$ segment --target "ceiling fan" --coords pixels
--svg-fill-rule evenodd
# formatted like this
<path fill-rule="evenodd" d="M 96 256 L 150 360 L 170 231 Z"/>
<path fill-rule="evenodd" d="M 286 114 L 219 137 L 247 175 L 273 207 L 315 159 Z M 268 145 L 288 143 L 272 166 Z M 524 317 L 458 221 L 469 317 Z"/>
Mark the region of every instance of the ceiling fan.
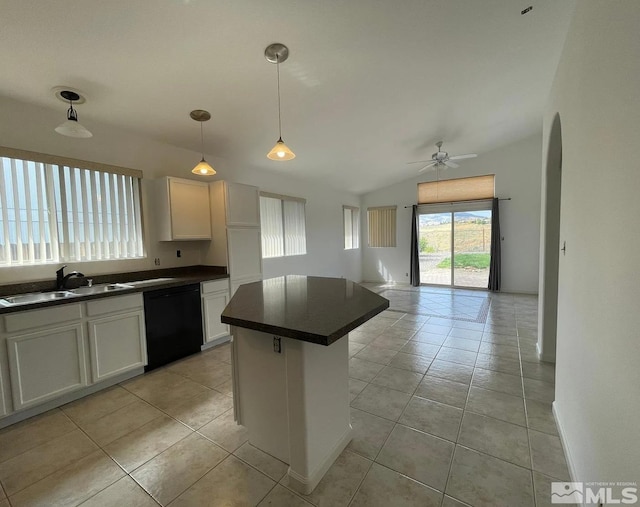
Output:
<path fill-rule="evenodd" d="M 431 160 L 408 162 L 408 164 L 427 163 L 417 172 L 419 173 L 432 168 L 438 169 L 447 167 L 454 168 L 459 168 L 458 164 L 451 161 L 477 157 L 477 154 L 468 154 L 451 156 L 445 151 L 441 151 L 443 141 L 438 141 L 436 144 L 438 151 L 432 154 Z"/>

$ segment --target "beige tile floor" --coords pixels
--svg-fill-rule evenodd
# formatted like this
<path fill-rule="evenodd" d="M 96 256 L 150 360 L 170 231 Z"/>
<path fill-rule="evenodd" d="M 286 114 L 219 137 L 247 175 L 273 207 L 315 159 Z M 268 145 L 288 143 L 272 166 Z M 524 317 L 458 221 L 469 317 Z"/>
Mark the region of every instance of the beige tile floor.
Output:
<path fill-rule="evenodd" d="M 554 366 L 537 362 L 535 353 L 536 299 L 529 296 L 483 295 L 492 299 L 486 323 L 385 311 L 350 334 L 350 383 L 354 438 L 310 496 L 298 496 L 289 489 L 286 477 L 287 465 L 249 445 L 246 431 L 233 422 L 228 345 L 207 351 L 0 431 L 0 507 L 40 505 L 139 506 L 297 506 L 362 507 L 545 506 L 550 504 L 550 481 L 570 479 L 552 414 Z M 455 290 L 450 300 L 455 315 Z"/>

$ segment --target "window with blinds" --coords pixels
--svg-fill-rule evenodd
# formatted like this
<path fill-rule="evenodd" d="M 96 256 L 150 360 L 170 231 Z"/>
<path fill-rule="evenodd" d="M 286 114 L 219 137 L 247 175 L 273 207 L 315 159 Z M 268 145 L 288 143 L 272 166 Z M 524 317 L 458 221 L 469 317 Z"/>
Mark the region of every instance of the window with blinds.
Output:
<path fill-rule="evenodd" d="M 137 258 L 144 256 L 142 234 L 139 176 L 77 167 L 68 159 L 55 164 L 56 157 L 20 152 L 21 158 L 0 155 L 0 265 L 9 266 L 74 261 L 73 262 Z M 1 155 L 16 150 L 0 149 Z"/>
<path fill-rule="evenodd" d="M 343 205 L 343 212 L 344 236 L 344 249 L 359 249 L 359 208 L 357 207 Z"/>
<path fill-rule="evenodd" d="M 262 258 L 268 258 L 299 255 L 306 254 L 305 200 L 300 198 L 260 192 L 260 201 L 261 238 L 262 246 Z"/>
<path fill-rule="evenodd" d="M 463 178 L 418 183 L 418 204 L 425 204 L 462 201 L 489 199 L 494 197 L 494 184 L 495 174 Z"/>
<path fill-rule="evenodd" d="M 367 212 L 368 216 L 368 247 L 396 247 L 396 206 L 387 206 L 383 207 L 368 208 Z"/>

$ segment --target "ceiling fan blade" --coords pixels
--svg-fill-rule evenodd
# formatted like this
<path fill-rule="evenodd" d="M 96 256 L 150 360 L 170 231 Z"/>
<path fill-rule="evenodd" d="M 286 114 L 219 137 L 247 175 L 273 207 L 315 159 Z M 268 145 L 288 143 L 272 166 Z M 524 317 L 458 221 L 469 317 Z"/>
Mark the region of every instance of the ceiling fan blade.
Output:
<path fill-rule="evenodd" d="M 460 166 L 458 164 L 454 163 L 449 160 L 450 161 L 445 161 L 444 163 L 447 167 L 452 168 L 459 168 Z"/>
<path fill-rule="evenodd" d="M 405 163 L 408 164 L 406 165 L 421 163 L 429 163 L 433 161 L 432 159 L 427 159 L 429 160 L 415 161 Z"/>
<path fill-rule="evenodd" d="M 419 169 L 418 173 L 421 173 L 430 168 L 437 165 L 437 162 L 433 162 L 429 164 L 428 164 L 420 169 Z"/>
<path fill-rule="evenodd" d="M 449 156 L 449 160 L 457 160 L 464 159 L 473 158 L 477 157 L 477 154 L 466 154 L 462 155 L 458 155 L 450 157 Z"/>

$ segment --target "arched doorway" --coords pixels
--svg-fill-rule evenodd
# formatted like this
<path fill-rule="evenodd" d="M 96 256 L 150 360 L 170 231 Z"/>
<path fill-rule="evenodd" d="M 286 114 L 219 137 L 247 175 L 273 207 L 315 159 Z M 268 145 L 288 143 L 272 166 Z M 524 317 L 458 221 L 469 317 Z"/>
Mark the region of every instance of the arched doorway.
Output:
<path fill-rule="evenodd" d="M 558 297 L 558 277 L 560 246 L 560 227 L 562 168 L 562 137 L 560 116 L 556 112 L 549 135 L 546 164 L 544 175 L 545 186 L 543 190 L 541 217 L 541 236 L 538 316 L 538 352 L 542 361 L 555 362 L 556 350 L 557 315 Z"/>

